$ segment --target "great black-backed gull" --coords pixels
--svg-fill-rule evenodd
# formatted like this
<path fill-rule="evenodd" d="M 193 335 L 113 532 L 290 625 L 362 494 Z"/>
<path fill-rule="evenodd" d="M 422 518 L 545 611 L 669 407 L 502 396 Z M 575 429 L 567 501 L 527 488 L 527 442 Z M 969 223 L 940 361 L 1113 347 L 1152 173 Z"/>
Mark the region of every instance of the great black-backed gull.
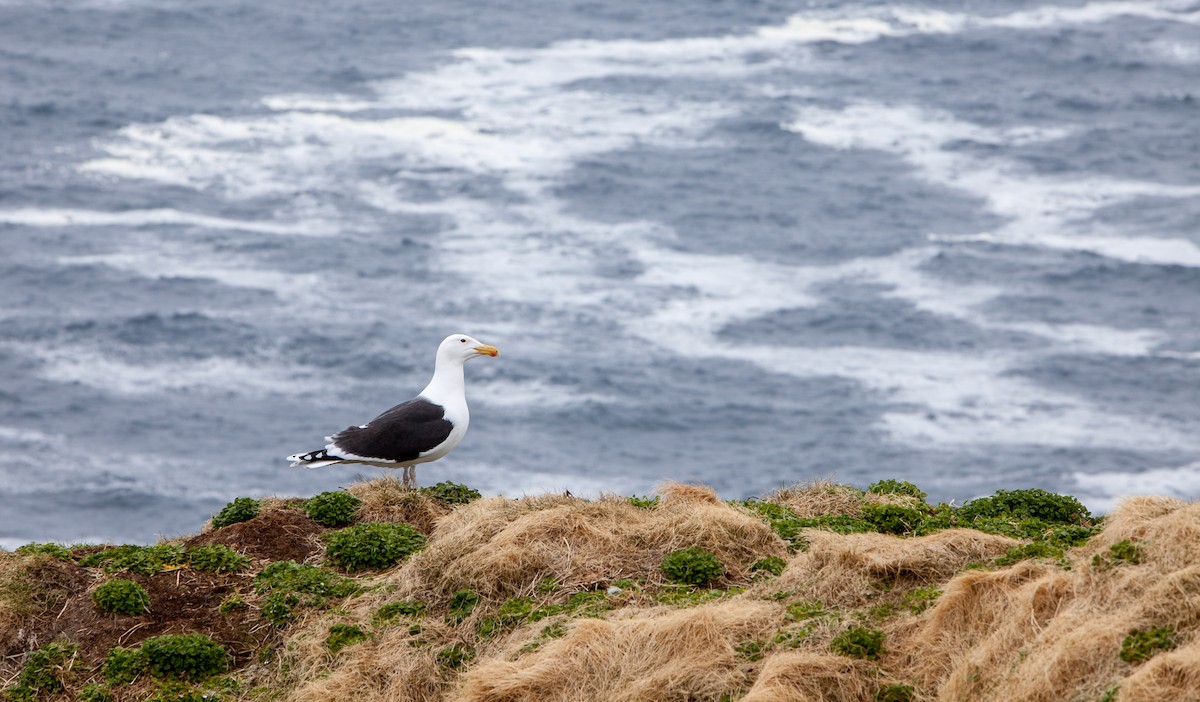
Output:
<path fill-rule="evenodd" d="M 403 484 L 415 488 L 415 465 L 439 459 L 449 453 L 462 439 L 468 429 L 469 415 L 465 397 L 464 363 L 478 356 L 498 356 L 498 349 L 466 335 L 457 334 L 446 337 L 438 347 L 433 378 L 417 397 L 387 410 L 366 424 L 350 427 L 326 439 L 329 443 L 321 450 L 289 456 L 293 467 L 317 468 L 337 464 L 359 464 L 404 469 Z"/>

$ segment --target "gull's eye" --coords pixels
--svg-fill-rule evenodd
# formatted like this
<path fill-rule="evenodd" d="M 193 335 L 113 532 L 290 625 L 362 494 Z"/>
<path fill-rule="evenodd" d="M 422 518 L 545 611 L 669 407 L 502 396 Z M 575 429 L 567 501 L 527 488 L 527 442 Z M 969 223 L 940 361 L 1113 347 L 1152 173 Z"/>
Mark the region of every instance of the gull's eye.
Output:
<path fill-rule="evenodd" d="M 460 343 L 466 343 L 467 340 L 464 338 L 465 339 L 460 339 Z"/>

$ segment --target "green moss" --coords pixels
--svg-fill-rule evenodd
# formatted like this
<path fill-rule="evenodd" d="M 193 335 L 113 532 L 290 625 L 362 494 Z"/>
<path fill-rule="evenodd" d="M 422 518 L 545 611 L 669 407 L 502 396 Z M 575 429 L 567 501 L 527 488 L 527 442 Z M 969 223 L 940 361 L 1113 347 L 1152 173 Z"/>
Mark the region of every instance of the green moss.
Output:
<path fill-rule="evenodd" d="M 890 684 L 879 687 L 874 697 L 874 702 L 912 702 L 914 695 L 914 689 L 911 685 L 897 684 Z"/>
<path fill-rule="evenodd" d="M 425 615 L 427 605 L 417 600 L 407 599 L 385 604 L 376 611 L 372 617 L 372 625 L 380 626 L 386 625 L 401 616 L 411 619 L 416 619 Z"/>
<path fill-rule="evenodd" d="M 343 527 L 355 523 L 357 513 L 362 503 L 361 499 L 345 491 L 331 491 L 321 493 L 305 501 L 302 507 L 311 519 L 324 526 L 331 527 Z"/>
<path fill-rule="evenodd" d="M 668 585 L 661 588 L 656 595 L 655 599 L 664 604 L 681 607 L 691 607 L 744 592 L 744 588 L 731 588 L 727 590 L 716 589 L 696 588 L 688 586 L 674 586 Z"/>
<path fill-rule="evenodd" d="M 206 634 L 194 633 L 175 635 L 163 635 L 147 639 L 140 645 L 149 667 L 150 673 L 156 677 L 178 677 L 196 680 L 224 672 L 228 665 L 228 655 L 223 647 Z"/>
<path fill-rule="evenodd" d="M 101 610 L 108 613 L 135 616 L 148 612 L 151 601 L 148 591 L 142 586 L 134 581 L 123 579 L 113 579 L 99 585 L 92 593 L 91 599 Z"/>
<path fill-rule="evenodd" d="M 479 595 L 471 590 L 464 589 L 455 592 L 451 597 L 446 618 L 447 624 L 456 625 L 470 616 L 476 606 L 479 602 Z"/>
<path fill-rule="evenodd" d="M 143 575 L 151 575 L 160 571 L 167 565 L 182 565 L 185 560 L 185 550 L 182 546 L 165 544 L 150 546 L 123 545 L 88 554 L 79 560 L 79 565 L 86 567 L 100 567 L 107 573 L 126 571 Z"/>
<path fill-rule="evenodd" d="M 534 600 L 529 597 L 518 597 L 505 601 L 498 609 L 495 615 L 487 617 L 481 620 L 477 628 L 478 635 L 486 638 L 504 629 L 513 627 L 530 618 L 536 609 Z"/>
<path fill-rule="evenodd" d="M 683 549 L 677 550 L 664 557 L 660 564 L 659 568 L 672 582 L 695 586 L 704 585 L 722 576 L 725 570 L 715 555 L 704 549 L 696 547 L 690 547 Z"/>
<path fill-rule="evenodd" d="M 186 555 L 188 563 L 192 568 L 202 571 L 221 573 L 228 573 L 239 572 L 247 568 L 250 564 L 249 558 L 224 545 L 217 544 L 197 547 L 187 550 Z"/>
<path fill-rule="evenodd" d="M 16 549 L 16 553 L 23 555 L 46 555 L 59 560 L 68 561 L 73 560 L 69 549 L 59 544 L 51 542 L 44 543 L 31 543 L 21 546 Z"/>
<path fill-rule="evenodd" d="M 421 492 L 434 499 L 446 504 L 466 504 L 482 497 L 479 492 L 465 485 L 448 482 L 441 482 L 432 486 L 420 488 Z"/>
<path fill-rule="evenodd" d="M 463 644 L 455 644 L 441 649 L 435 654 L 435 659 L 439 666 L 450 669 L 456 669 L 475 658 L 475 653 L 473 649 Z"/>
<path fill-rule="evenodd" d="M 545 595 L 551 594 L 557 591 L 562 586 L 558 579 L 552 576 L 547 576 L 540 579 L 535 586 L 535 592 Z"/>
<path fill-rule="evenodd" d="M 373 522 L 347 528 L 324 536 L 327 546 L 327 557 L 330 563 L 341 567 L 350 572 L 355 572 L 368 569 L 380 569 L 392 566 L 425 546 L 425 538 L 410 525 L 381 522 Z"/>
<path fill-rule="evenodd" d="M 767 573 L 773 576 L 780 576 L 786 567 L 786 560 L 776 556 L 771 556 L 757 561 L 750 566 L 750 572 L 755 573 Z"/>
<path fill-rule="evenodd" d="M 336 655 L 341 650 L 346 647 L 369 639 L 370 635 L 357 626 L 349 624 L 334 624 L 330 629 L 324 643 L 331 653 Z"/>
<path fill-rule="evenodd" d="M 4 698 L 13 702 L 22 702 L 56 695 L 63 692 L 74 676 L 73 668 L 76 662 L 77 646 L 64 641 L 54 641 L 30 652 L 17 678 L 17 684 L 3 691 Z"/>
<path fill-rule="evenodd" d="M 224 527 L 236 523 L 247 521 L 257 516 L 260 510 L 260 501 L 247 497 L 239 497 L 230 502 L 212 518 L 211 524 L 214 529 Z"/>
<path fill-rule="evenodd" d="M 883 649 L 884 634 L 880 630 L 858 626 L 847 630 L 832 639 L 830 643 L 831 650 L 842 655 L 858 658 L 876 660 Z"/>
<path fill-rule="evenodd" d="M 905 495 L 913 497 L 924 502 L 927 494 L 911 482 L 892 479 L 886 479 L 875 482 L 867 488 L 867 493 L 893 495 Z"/>
<path fill-rule="evenodd" d="M 968 523 L 980 518 L 993 518 L 1038 519 L 1048 523 L 1090 525 L 1090 513 L 1075 497 L 1052 493 L 1041 489 L 1029 489 L 1009 491 L 999 490 L 994 495 L 969 501 L 959 511 L 960 518 Z"/>
<path fill-rule="evenodd" d="M 267 566 L 254 579 L 256 591 L 265 598 L 262 610 L 265 617 L 274 624 L 281 627 L 291 622 L 296 616 L 294 610 L 298 607 L 324 607 L 332 598 L 343 598 L 357 593 L 361 589 L 356 582 L 319 567 L 288 561 L 278 561 Z"/>
<path fill-rule="evenodd" d="M 520 649 L 524 653 L 535 651 L 548 641 L 565 636 L 568 630 L 566 622 L 559 621 L 545 626 L 533 640 Z"/>
<path fill-rule="evenodd" d="M 627 498 L 630 504 L 641 509 L 652 509 L 658 506 L 660 499 L 658 496 L 650 497 L 631 496 Z"/>
<path fill-rule="evenodd" d="M 1175 632 L 1173 627 L 1168 626 L 1146 630 L 1133 630 L 1122 642 L 1119 657 L 1129 663 L 1139 663 L 1148 660 L 1159 652 L 1172 649 L 1176 647 Z"/>
<path fill-rule="evenodd" d="M 116 685 L 131 683 L 146 672 L 148 668 L 148 662 L 141 648 L 127 648 L 118 646 L 109 651 L 102 667 L 104 676 L 109 684 Z"/>

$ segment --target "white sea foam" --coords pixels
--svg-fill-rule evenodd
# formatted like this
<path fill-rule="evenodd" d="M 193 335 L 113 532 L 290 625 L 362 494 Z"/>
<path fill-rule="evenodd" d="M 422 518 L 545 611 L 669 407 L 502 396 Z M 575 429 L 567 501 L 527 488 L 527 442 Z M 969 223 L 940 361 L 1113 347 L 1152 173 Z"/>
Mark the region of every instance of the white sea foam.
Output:
<path fill-rule="evenodd" d="M 115 226 L 140 227 L 151 225 L 174 225 L 195 226 L 210 229 L 248 231 L 281 234 L 302 234 L 313 233 L 311 228 L 306 226 L 232 219 L 202 215 L 166 208 L 110 212 L 90 210 L 52 208 L 46 209 L 21 208 L 9 210 L 0 210 L 0 222 L 38 227 L 53 227 L 76 226 L 105 227 Z"/>
<path fill-rule="evenodd" d="M 954 141 L 1003 144 L 1033 142 L 1059 138 L 1066 133 L 1056 130 L 993 130 L 959 120 L 948 113 L 905 106 L 859 103 L 842 110 L 801 108 L 796 120 L 784 126 L 812 142 L 837 149 L 871 149 L 894 153 L 912 164 L 919 176 L 932 183 L 960 190 L 982 199 L 992 212 L 1006 219 L 1006 223 L 994 232 L 931 237 L 937 241 L 976 241 L 1089 252 L 1119 260 L 1141 263 L 1200 267 L 1200 247 L 1188 240 L 1143 236 L 1125 237 L 1098 230 L 1087 223 L 1100 208 L 1144 197 L 1187 198 L 1200 196 L 1200 188 L 1098 177 L 1073 178 L 1041 176 L 1004 158 L 974 156 L 967 152 L 945 148 Z"/>
<path fill-rule="evenodd" d="M 1200 491 L 1200 461 L 1177 467 L 1161 467 L 1139 472 L 1119 471 L 1105 471 L 1094 473 L 1075 472 L 1071 476 L 1078 487 L 1075 493 L 1093 512 L 1102 514 L 1110 512 L 1122 498 L 1135 495 L 1159 495 L 1184 499 L 1193 499 Z"/>

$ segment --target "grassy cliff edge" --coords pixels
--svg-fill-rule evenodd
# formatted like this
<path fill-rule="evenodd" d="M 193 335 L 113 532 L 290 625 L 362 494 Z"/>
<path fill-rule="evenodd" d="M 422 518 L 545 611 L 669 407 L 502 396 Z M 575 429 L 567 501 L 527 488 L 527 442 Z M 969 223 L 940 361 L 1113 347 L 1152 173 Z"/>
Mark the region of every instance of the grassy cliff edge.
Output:
<path fill-rule="evenodd" d="M 149 546 L 31 544 L 0 556 L 0 700 L 50 700 L 188 702 L 223 700 L 483 700 L 877 701 L 957 700 L 1119 702 L 1196 699 L 1200 673 L 1200 504 L 1155 497 L 1130 498 L 1105 519 L 1095 519 L 1073 498 L 1035 490 L 1002 491 L 960 506 L 928 504 L 921 489 L 904 481 L 880 481 L 865 491 L 828 482 L 792 486 L 755 500 L 721 501 L 709 488 L 667 482 L 654 497 L 544 495 L 482 498 L 467 487 L 445 483 L 415 491 L 384 478 L 304 500 L 238 498 L 197 535 Z"/>

